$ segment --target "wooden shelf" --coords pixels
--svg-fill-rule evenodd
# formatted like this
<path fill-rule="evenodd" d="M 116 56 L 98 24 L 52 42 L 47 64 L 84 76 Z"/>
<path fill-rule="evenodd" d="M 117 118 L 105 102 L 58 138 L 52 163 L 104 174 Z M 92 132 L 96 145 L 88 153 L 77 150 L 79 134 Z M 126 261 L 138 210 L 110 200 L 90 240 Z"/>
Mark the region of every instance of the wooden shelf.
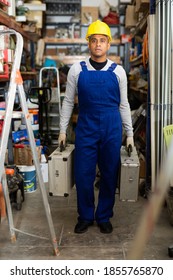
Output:
<path fill-rule="evenodd" d="M 147 21 L 149 14 L 148 10 L 146 13 L 141 20 L 142 21 L 140 21 L 136 24 L 134 32 L 132 30 L 132 34 L 135 35 L 133 36 L 141 34 L 142 35 L 145 33 L 147 25 Z"/>
<path fill-rule="evenodd" d="M 4 25 L 10 28 L 11 29 L 13 29 L 18 32 L 25 38 L 31 41 L 36 42 L 37 42 L 38 38 L 40 37 L 39 35 L 35 33 L 29 32 L 24 31 L 19 23 L 16 22 L 14 18 L 9 16 L 0 10 L 0 24 Z"/>
<path fill-rule="evenodd" d="M 65 63 L 63 64 L 71 65 L 76 62 L 79 61 L 85 60 L 87 56 L 83 55 L 71 55 L 73 56 L 67 55 L 47 55 L 43 58 L 47 58 L 59 61 Z M 110 56 L 107 57 L 116 63 L 119 64 L 121 64 L 121 60 L 119 56 L 110 55 Z"/>
<path fill-rule="evenodd" d="M 24 114 L 20 111 L 13 111 L 12 118 L 18 119 L 22 117 L 23 115 Z M 3 120 L 6 114 L 6 107 L 4 110 L 0 110 L 0 120 Z"/>
<path fill-rule="evenodd" d="M 74 44 L 87 45 L 88 43 L 85 38 L 76 38 L 72 39 L 70 38 L 66 38 L 60 39 L 62 38 L 45 37 L 44 40 L 45 44 L 52 44 L 67 45 L 65 44 L 71 45 L 69 44 L 73 45 Z M 121 43 L 120 39 L 116 39 L 111 41 L 111 45 L 119 45 Z"/>
<path fill-rule="evenodd" d="M 138 65 L 142 64 L 142 54 L 139 55 L 139 56 L 130 61 L 131 66 L 138 66 Z"/>
<path fill-rule="evenodd" d="M 59 0 L 46 0 L 43 2 L 48 3 L 56 3 L 67 4 L 71 4 L 71 0 L 67 1 Z M 80 4 L 80 1 L 78 0 L 75 1 L 73 0 L 73 4 Z"/>
<path fill-rule="evenodd" d="M 134 87 L 130 87 L 129 90 L 129 92 L 132 92 L 135 97 L 142 103 L 147 102 L 147 90 L 141 89 Z"/>
<path fill-rule="evenodd" d="M 21 73 L 23 80 L 31 80 L 36 79 L 36 78 L 38 74 L 37 72 L 21 72 Z"/>
<path fill-rule="evenodd" d="M 21 72 L 22 78 L 24 80 L 32 80 L 37 78 L 35 77 L 39 74 L 36 72 Z M 10 75 L 9 78 L 1 78 L 1 82 L 8 82 L 10 79 Z"/>
<path fill-rule="evenodd" d="M 134 87 L 130 87 L 131 90 L 137 92 L 139 92 L 145 95 L 147 95 L 147 90 L 143 89 L 141 89 Z"/>

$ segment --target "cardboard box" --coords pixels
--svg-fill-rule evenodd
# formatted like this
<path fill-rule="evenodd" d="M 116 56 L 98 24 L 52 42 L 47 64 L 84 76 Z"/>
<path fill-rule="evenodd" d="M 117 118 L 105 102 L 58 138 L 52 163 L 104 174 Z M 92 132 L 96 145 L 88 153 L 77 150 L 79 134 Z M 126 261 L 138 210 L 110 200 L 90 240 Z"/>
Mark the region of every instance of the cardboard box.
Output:
<path fill-rule="evenodd" d="M 89 24 L 94 21 L 96 21 L 99 17 L 99 12 L 98 7 L 85 6 L 81 8 L 81 23 L 84 24 Z"/>
<path fill-rule="evenodd" d="M 136 26 L 137 22 L 137 13 L 135 11 L 135 6 L 131 5 L 127 5 L 125 19 L 125 26 L 126 28 L 130 28 Z"/>
<path fill-rule="evenodd" d="M 149 0 L 136 0 L 136 4 L 135 9 L 136 12 L 147 12 L 145 11 L 149 10 Z"/>
<path fill-rule="evenodd" d="M 48 49 L 48 47 L 45 51 L 45 54 L 46 56 L 57 55 L 57 49 L 56 48 L 52 48 Z"/>
<path fill-rule="evenodd" d="M 21 148 L 15 148 L 14 146 L 14 163 L 17 165 L 24 165 L 29 166 L 33 165 L 33 157 L 31 149 L 32 148 L 28 145 L 22 145 L 25 147 Z M 41 160 L 41 146 L 37 146 L 36 149 L 38 154 L 38 158 L 40 162 Z"/>
<path fill-rule="evenodd" d="M 38 28 L 42 28 L 43 26 L 43 12 L 41 11 L 33 11 L 29 10 L 28 12 L 27 10 L 26 18 L 27 16 L 27 21 L 32 22 L 36 22 L 36 27 Z"/>
<path fill-rule="evenodd" d="M 48 29 L 48 27 L 45 32 L 46 32 L 46 36 L 49 37 L 55 37 L 56 29 L 57 28 L 52 29 Z"/>

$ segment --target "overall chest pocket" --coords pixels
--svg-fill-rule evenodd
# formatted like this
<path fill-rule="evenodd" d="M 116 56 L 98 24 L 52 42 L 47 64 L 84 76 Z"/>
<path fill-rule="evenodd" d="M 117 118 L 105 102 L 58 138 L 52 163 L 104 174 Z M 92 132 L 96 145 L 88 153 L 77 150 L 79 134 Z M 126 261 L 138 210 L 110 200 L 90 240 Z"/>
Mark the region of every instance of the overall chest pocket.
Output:
<path fill-rule="evenodd" d="M 104 95 L 106 94 L 107 80 L 105 76 L 106 75 L 100 75 L 101 73 L 99 72 L 98 74 L 96 71 L 95 75 L 89 75 L 88 80 L 88 97 L 90 100 L 91 101 L 99 102 L 103 100 L 106 96 Z"/>

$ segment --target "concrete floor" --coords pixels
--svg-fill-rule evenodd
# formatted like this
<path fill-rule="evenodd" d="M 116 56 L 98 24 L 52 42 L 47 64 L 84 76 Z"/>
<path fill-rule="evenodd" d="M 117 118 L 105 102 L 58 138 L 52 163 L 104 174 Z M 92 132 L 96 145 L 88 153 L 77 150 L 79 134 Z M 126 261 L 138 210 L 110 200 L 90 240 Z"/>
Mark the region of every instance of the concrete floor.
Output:
<path fill-rule="evenodd" d="M 53 248 L 49 234 L 49 229 L 43 205 L 39 186 L 36 191 L 31 193 L 26 193 L 25 200 L 22 205 L 22 211 L 17 211 L 13 206 L 14 227 L 19 230 L 16 234 L 17 239 L 15 243 L 11 243 L 10 239 L 10 235 L 7 218 L 3 220 L 0 225 L 0 260 L 16 260 L 20 259 L 27 260 L 51 260 L 55 259 L 62 260 L 103 260 L 121 260 L 126 259 L 128 250 L 134 237 L 144 206 L 148 201 L 140 196 L 137 202 L 123 202 L 119 200 L 119 193 L 116 194 L 116 202 L 114 212 L 114 216 L 111 221 L 115 230 L 110 234 L 104 234 L 100 233 L 99 228 L 95 225 L 89 228 L 87 232 L 80 235 L 73 232 L 77 220 L 76 203 L 76 191 L 74 187 L 70 196 L 66 197 L 48 196 L 51 212 L 60 252 L 59 256 L 53 256 Z M 166 207 L 163 207 L 159 219 L 152 235 L 147 245 L 143 254 L 143 259 L 150 260 L 169 260 L 168 247 L 173 244 L 173 227 L 170 225 Z M 99 190 L 95 190 L 96 196 Z M 23 233 L 25 231 L 27 235 Z"/>

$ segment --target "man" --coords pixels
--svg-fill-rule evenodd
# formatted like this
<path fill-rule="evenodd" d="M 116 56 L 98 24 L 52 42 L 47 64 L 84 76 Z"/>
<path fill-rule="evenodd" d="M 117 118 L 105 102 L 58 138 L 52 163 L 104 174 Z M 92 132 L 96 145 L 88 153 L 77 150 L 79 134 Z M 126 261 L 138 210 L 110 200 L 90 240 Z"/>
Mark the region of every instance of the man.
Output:
<path fill-rule="evenodd" d="M 60 124 L 60 128 L 59 143 L 63 142 L 65 145 L 66 137 L 66 131 L 72 112 L 74 104 L 74 97 L 76 93 L 78 94 L 79 110 L 78 120 L 75 132 L 75 178 L 77 194 L 78 220 L 74 230 L 75 233 L 83 233 L 87 231 L 89 226 L 93 225 L 95 219 L 101 233 L 111 233 L 113 229 L 110 219 L 113 215 L 113 210 L 115 199 L 115 193 L 117 181 L 120 159 L 120 150 L 122 142 L 122 125 L 124 126 L 127 136 L 127 145 L 131 144 L 133 148 L 133 132 L 129 104 L 127 98 L 127 79 L 126 74 L 123 68 L 107 58 L 107 53 L 110 47 L 111 37 L 111 32 L 109 26 L 103 22 L 98 20 L 89 25 L 86 37 L 90 53 L 90 57 L 84 61 L 75 63 L 70 69 L 68 74 L 66 92 L 63 103 Z M 97 163 L 101 175 L 100 182 L 97 208 L 95 209 L 94 187 L 93 186 L 95 178 Z"/>

